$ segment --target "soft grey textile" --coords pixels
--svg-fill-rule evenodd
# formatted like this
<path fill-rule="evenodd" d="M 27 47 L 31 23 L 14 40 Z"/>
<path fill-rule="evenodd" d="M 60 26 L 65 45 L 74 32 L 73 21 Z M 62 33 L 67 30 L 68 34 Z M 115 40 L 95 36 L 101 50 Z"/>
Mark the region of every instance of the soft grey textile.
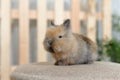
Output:
<path fill-rule="evenodd" d="M 120 64 L 107 62 L 95 62 L 94 64 L 80 65 L 64 66 L 55 66 L 51 64 L 45 63 L 47 64 L 41 64 L 43 63 L 37 64 L 32 64 L 19 66 L 12 74 L 11 76 L 11 80 L 120 80 Z"/>

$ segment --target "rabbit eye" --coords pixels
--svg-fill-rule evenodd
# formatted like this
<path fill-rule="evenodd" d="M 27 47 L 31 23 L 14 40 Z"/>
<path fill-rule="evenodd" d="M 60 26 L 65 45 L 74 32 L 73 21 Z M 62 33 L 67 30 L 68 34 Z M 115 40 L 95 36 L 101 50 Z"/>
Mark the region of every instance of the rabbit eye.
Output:
<path fill-rule="evenodd" d="M 59 38 L 60 38 L 64 37 L 60 35 Z"/>

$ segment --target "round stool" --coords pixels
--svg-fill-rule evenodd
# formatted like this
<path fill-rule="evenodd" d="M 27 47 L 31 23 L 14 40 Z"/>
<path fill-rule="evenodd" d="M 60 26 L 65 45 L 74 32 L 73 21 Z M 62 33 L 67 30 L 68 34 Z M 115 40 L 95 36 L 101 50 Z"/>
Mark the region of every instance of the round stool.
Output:
<path fill-rule="evenodd" d="M 17 67 L 15 71 L 13 72 L 11 76 L 11 80 L 120 80 L 120 64 L 108 62 L 96 62 L 93 64 L 83 64 L 79 65 L 63 66 L 56 66 L 52 64 L 46 63 L 34 64 L 24 65 Z"/>

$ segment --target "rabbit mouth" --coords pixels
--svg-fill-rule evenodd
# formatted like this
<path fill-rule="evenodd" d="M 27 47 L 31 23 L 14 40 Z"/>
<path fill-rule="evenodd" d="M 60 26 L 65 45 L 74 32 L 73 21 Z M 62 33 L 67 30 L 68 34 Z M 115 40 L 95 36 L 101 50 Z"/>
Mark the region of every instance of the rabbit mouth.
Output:
<path fill-rule="evenodd" d="M 49 52 L 54 53 L 54 49 L 51 47 L 49 47 Z"/>

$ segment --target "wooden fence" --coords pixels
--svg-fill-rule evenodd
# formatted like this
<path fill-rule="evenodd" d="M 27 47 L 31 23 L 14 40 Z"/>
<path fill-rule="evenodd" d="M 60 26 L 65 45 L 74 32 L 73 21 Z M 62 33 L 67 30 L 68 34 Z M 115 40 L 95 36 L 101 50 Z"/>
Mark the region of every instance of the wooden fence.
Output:
<path fill-rule="evenodd" d="M 45 0 L 37 0 L 37 9 L 35 10 L 29 10 L 29 0 L 19 0 L 19 8 L 17 9 L 11 9 L 11 0 L 1 0 L 1 7 L 0 11 L 1 25 L 0 29 L 1 41 L 1 73 L 0 71 L 1 76 L 1 80 L 10 80 L 10 75 L 13 68 L 12 64 L 11 66 L 10 63 L 10 59 L 11 45 L 11 23 L 12 19 L 19 19 L 19 63 L 21 64 L 25 64 L 29 63 L 29 19 L 36 19 L 37 21 L 37 51 L 37 61 L 39 62 L 43 61 L 47 61 L 47 57 L 46 59 L 47 54 L 45 54 L 46 52 L 44 51 L 42 43 L 43 41 L 47 26 L 47 20 L 53 20 L 54 18 L 55 23 L 58 24 L 62 23 L 64 19 L 70 18 L 71 20 L 71 25 L 73 32 L 78 33 L 80 33 L 81 28 L 80 27 L 80 21 L 82 20 L 86 20 L 87 22 L 87 36 L 91 38 L 94 41 L 96 41 L 96 32 L 97 34 L 96 27 L 96 22 L 97 20 L 102 21 L 103 29 L 102 35 L 103 39 L 111 39 L 111 0 L 102 0 L 102 10 L 101 12 L 97 12 L 96 9 L 96 0 L 88 0 L 88 9 L 86 12 L 81 10 L 80 1 L 81 0 L 71 0 L 71 10 L 69 11 L 65 11 L 64 8 L 64 0 L 54 0 L 54 11 L 47 10 L 47 1 Z"/>

